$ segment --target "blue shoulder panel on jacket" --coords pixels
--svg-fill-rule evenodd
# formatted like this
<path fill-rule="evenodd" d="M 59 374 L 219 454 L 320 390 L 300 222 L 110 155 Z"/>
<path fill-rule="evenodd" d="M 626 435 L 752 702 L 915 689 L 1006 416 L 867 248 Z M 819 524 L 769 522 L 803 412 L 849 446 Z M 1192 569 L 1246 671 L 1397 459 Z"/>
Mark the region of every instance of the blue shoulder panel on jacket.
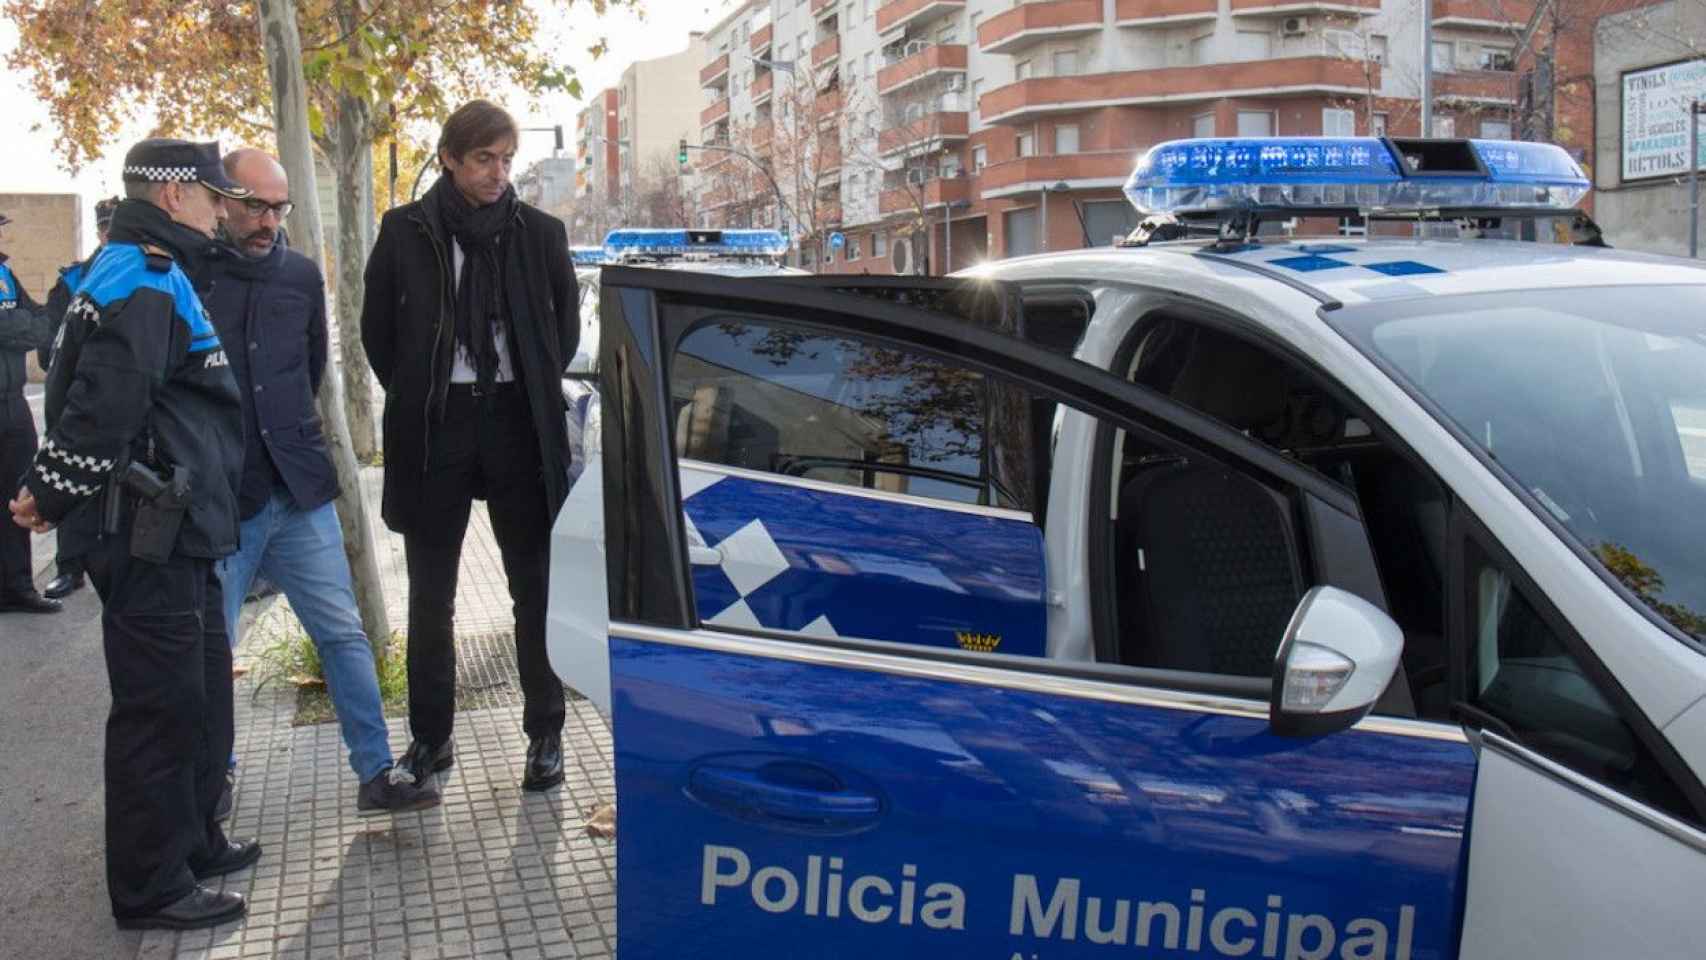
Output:
<path fill-rule="evenodd" d="M 136 244 L 110 243 L 100 251 L 90 266 L 80 292 L 87 295 L 99 308 L 130 296 L 139 288 L 152 289 L 172 298 L 177 316 L 188 326 L 192 339 L 189 349 L 192 353 L 218 348 L 220 343 L 216 332 L 187 276 L 177 264 L 165 274 L 148 269 L 145 252 Z"/>
<path fill-rule="evenodd" d="M 11 269 L 6 264 L 0 264 L 0 302 L 7 302 L 17 299 L 17 283 Z"/>
<path fill-rule="evenodd" d="M 77 262 L 61 269 L 60 275 L 68 290 L 74 295 L 78 292 L 79 286 L 86 275 L 86 262 Z"/>

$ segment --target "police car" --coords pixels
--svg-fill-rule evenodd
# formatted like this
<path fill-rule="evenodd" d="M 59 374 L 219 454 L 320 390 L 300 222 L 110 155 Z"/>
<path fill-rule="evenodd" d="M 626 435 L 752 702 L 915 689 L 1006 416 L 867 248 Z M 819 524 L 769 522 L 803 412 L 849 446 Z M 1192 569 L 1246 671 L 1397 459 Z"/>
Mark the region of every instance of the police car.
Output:
<path fill-rule="evenodd" d="M 620 956 L 844 956 L 1393 958 L 1699 956 L 1694 912 L 1706 874 L 1706 276 L 1695 263 L 1608 250 L 1574 209 L 1589 183 L 1565 152 L 1540 144 L 1369 139 L 1173 141 L 1143 155 L 1126 189 L 1147 220 L 1126 246 L 1002 261 L 947 280 L 815 278 L 758 283 L 678 271 L 607 266 L 601 279 L 602 442 L 554 527 L 550 654 L 559 675 L 598 704 L 612 723 L 618 805 L 617 904 Z M 1366 214 L 1372 230 L 1458 224 L 1463 238 L 1267 239 L 1263 221 Z M 1514 223 L 1570 231 L 1582 244 L 1478 239 Z"/>

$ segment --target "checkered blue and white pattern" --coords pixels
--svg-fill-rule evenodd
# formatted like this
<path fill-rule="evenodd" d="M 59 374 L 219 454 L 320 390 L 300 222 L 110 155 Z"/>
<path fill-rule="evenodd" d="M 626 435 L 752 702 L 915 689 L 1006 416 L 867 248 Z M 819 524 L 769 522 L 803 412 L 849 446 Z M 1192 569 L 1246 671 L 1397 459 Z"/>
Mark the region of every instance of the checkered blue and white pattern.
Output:
<path fill-rule="evenodd" d="M 1393 260 L 1378 247 L 1361 247 L 1329 243 L 1325 244 L 1294 244 L 1279 249 L 1280 256 L 1260 258 L 1260 262 L 1266 265 L 1303 273 L 1341 270 L 1370 271 L 1390 277 L 1398 277 L 1445 273 L 1440 268 L 1412 260 Z"/>
<path fill-rule="evenodd" d="M 128 165 L 123 168 L 124 177 L 137 178 L 145 182 L 191 182 L 198 179 L 196 168 L 189 166 L 148 166 Z"/>

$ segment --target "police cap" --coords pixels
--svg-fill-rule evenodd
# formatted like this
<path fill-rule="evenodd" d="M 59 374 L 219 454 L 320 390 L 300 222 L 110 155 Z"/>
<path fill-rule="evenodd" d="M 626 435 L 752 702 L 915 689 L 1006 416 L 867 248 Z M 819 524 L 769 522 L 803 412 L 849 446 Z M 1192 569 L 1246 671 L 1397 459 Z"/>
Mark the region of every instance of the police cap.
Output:
<path fill-rule="evenodd" d="M 117 207 L 121 201 L 117 196 L 97 201 L 94 208 L 94 215 L 97 228 L 110 224 L 114 217 Z"/>
<path fill-rule="evenodd" d="M 128 183 L 198 182 L 219 194 L 234 199 L 245 199 L 251 192 L 230 179 L 221 165 L 218 142 L 196 143 L 178 139 L 152 138 L 137 142 L 125 155 L 122 178 Z"/>

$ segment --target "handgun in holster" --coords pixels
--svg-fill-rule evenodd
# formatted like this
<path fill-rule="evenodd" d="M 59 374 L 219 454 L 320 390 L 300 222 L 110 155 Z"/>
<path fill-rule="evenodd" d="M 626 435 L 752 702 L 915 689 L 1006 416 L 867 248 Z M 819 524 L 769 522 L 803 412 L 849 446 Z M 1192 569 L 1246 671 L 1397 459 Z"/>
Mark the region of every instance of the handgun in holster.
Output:
<path fill-rule="evenodd" d="M 170 479 L 141 463 L 131 460 L 123 471 L 122 487 L 138 499 L 131 527 L 131 556 L 157 564 L 166 563 L 174 550 L 182 523 L 189 506 L 191 471 L 183 466 L 170 467 Z"/>

